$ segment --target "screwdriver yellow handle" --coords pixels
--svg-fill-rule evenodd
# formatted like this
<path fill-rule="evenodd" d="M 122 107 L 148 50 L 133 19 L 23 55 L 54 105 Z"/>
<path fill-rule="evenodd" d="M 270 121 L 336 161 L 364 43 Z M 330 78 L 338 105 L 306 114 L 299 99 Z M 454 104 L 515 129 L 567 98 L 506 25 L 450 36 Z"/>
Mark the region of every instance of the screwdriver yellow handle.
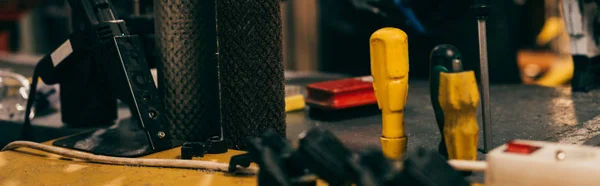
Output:
<path fill-rule="evenodd" d="M 409 69 L 408 46 L 408 39 L 405 32 L 396 28 L 382 28 L 373 33 L 370 39 L 371 67 L 371 71 L 373 78 L 373 85 L 376 95 L 378 105 L 380 110 L 382 110 L 382 132 L 381 141 L 383 153 L 389 158 L 401 158 L 406 149 L 407 141 L 404 130 L 404 111 L 408 90 L 408 75 Z"/>
<path fill-rule="evenodd" d="M 466 71 L 464 72 L 458 72 L 448 73 L 442 72 L 440 75 L 439 102 L 444 114 L 444 126 L 443 131 L 448 153 L 450 159 L 467 160 L 476 160 L 478 138 L 477 109 L 480 99 L 477 85 L 475 75 L 473 71 Z"/>

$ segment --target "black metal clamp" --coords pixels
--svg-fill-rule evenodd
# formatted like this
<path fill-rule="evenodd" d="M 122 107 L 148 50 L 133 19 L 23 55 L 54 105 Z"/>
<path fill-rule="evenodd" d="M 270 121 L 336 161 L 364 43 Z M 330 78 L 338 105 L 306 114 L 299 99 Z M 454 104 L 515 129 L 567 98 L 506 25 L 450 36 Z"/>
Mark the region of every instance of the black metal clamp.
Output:
<path fill-rule="evenodd" d="M 130 34 L 124 21 L 116 18 L 116 11 L 109 0 L 69 0 L 73 19 L 72 23 L 74 30 L 69 39 L 54 51 L 43 58 L 36 66 L 30 95 L 34 95 L 38 76 L 47 84 L 60 83 L 63 120 L 67 125 L 74 124 L 86 124 L 87 122 L 100 121 L 102 125 L 110 125 L 116 118 L 116 100 L 118 99 L 128 104 L 131 108 L 133 117 L 142 130 L 134 130 L 118 131 L 112 128 L 76 135 L 56 141 L 53 145 L 87 151 L 102 155 L 136 157 L 172 148 L 178 144 L 170 135 L 162 114 L 164 110 L 148 66 L 142 43 L 138 36 Z M 31 138 L 31 124 L 27 116 L 23 132 L 23 138 Z M 31 109 L 33 99 L 28 99 L 27 114 Z M 140 135 L 146 137 L 146 142 L 138 142 Z M 89 144 L 94 142 L 91 138 L 105 140 L 94 140 L 99 144 Z"/>

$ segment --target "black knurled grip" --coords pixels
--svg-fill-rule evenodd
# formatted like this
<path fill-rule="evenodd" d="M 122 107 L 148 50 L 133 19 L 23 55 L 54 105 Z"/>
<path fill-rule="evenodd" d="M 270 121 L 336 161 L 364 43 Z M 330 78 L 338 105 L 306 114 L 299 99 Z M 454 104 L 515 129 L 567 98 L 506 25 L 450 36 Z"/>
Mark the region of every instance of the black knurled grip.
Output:
<path fill-rule="evenodd" d="M 154 5 L 156 24 L 155 23 L 157 50 L 158 88 L 160 96 L 164 103 L 166 118 L 171 133 L 177 140 L 204 142 L 211 137 L 220 135 L 219 116 L 220 118 L 219 105 L 217 67 L 216 55 L 217 51 L 215 9 L 215 0 L 155 0 Z"/>
<path fill-rule="evenodd" d="M 219 45 L 219 67 L 221 88 L 222 110 L 222 118 L 225 136 L 230 148 L 237 149 L 246 149 L 249 140 L 260 136 L 269 129 L 275 129 L 280 135 L 285 136 L 284 84 L 282 57 L 282 32 L 279 0 L 217 0 L 217 9 Z"/>

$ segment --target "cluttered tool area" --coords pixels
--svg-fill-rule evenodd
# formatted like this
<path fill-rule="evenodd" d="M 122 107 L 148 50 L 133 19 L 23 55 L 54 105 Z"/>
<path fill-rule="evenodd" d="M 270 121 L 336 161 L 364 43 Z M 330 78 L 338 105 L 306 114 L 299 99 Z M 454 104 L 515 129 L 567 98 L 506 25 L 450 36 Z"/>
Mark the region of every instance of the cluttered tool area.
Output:
<path fill-rule="evenodd" d="M 563 0 L 566 21 L 552 24 L 567 24 L 566 31 L 576 39 L 571 40 L 573 61 L 571 86 L 547 87 L 520 84 L 490 85 L 491 69 L 488 64 L 487 21 L 493 8 L 487 1 L 473 1 L 471 20 L 476 26 L 478 56 L 477 69 L 467 64 L 470 55 L 457 46 L 442 43 L 427 50 L 428 61 L 415 61 L 410 58 L 409 32 L 395 27 L 376 28 L 363 43 L 369 54 L 369 75 L 359 77 L 329 73 L 301 73 L 284 70 L 280 0 L 256 1 L 154 1 L 152 6 L 136 0 L 133 15 L 120 20 L 114 4 L 108 0 L 69 0 L 72 32 L 59 46 L 35 62 L 35 67 L 13 71 L 1 71 L 4 84 L 20 88 L 5 88 L 2 105 L 16 105 L 14 110 L 3 110 L 2 133 L 12 138 L 0 152 L 0 185 L 346 185 L 378 186 L 395 185 L 595 185 L 600 139 L 600 119 L 595 62 L 597 56 L 580 47 L 590 45 L 588 20 L 570 16 L 590 13 L 573 7 L 594 4 Z M 408 6 L 401 1 L 394 1 L 394 6 L 413 22 L 416 30 L 425 32 Z M 412 78 L 409 66 L 427 62 L 428 78 Z M 31 71 L 31 78 L 19 75 L 18 71 Z M 150 16 L 139 7 L 153 9 Z"/>

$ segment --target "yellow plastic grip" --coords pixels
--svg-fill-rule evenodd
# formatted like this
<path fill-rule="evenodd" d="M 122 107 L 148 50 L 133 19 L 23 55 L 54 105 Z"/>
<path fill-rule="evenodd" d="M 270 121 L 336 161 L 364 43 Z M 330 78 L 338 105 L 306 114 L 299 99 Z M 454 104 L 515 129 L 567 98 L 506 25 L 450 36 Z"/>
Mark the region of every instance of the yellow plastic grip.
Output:
<path fill-rule="evenodd" d="M 405 32 L 396 28 L 382 28 L 373 33 L 370 39 L 371 67 L 371 71 L 373 78 L 373 85 L 376 95 L 378 105 L 382 113 L 382 133 L 381 140 L 383 153 L 389 158 L 400 158 L 405 153 L 407 140 L 405 135 L 403 122 L 405 105 L 408 91 L 408 75 L 409 69 L 408 46 L 408 38 Z"/>
<path fill-rule="evenodd" d="M 546 21 L 541 31 L 538 35 L 536 41 L 539 46 L 542 46 L 548 43 L 554 39 L 554 38 L 558 37 L 563 33 L 564 33 L 566 29 L 564 21 L 565 20 L 561 17 L 549 17 Z"/>
<path fill-rule="evenodd" d="M 444 114 L 444 125 L 443 132 L 450 159 L 467 160 L 476 160 L 478 139 L 477 109 L 480 99 L 477 85 L 475 75 L 473 71 L 465 71 L 467 72 L 440 73 L 439 98 L 439 102 Z"/>

